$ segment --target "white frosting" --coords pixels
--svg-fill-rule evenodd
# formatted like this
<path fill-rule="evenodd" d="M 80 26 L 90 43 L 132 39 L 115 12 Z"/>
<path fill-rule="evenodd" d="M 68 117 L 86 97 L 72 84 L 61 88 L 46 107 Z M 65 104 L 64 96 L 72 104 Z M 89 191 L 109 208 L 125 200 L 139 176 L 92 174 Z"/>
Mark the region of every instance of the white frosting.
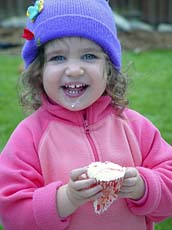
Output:
<path fill-rule="evenodd" d="M 87 174 L 89 178 L 94 178 L 98 181 L 110 181 L 118 179 L 123 177 L 125 173 L 125 168 L 120 166 L 120 165 L 110 162 L 92 162 L 88 167 Z"/>

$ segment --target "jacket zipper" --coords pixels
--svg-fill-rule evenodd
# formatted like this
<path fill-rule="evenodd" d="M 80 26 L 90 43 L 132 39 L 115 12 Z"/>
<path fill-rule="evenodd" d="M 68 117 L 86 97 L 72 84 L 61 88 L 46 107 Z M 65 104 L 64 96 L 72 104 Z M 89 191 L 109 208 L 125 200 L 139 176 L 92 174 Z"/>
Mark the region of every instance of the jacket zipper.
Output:
<path fill-rule="evenodd" d="M 95 160 L 95 161 L 99 161 L 99 157 L 97 151 L 93 140 L 90 134 L 90 131 L 88 121 L 85 119 L 83 124 L 85 132 L 86 135 L 92 149 Z"/>

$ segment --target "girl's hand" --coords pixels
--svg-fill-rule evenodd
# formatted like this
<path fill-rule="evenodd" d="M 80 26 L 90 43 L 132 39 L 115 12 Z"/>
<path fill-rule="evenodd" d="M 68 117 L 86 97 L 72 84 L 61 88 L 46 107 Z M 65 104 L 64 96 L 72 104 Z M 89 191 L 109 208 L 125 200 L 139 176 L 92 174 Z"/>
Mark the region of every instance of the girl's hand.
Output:
<path fill-rule="evenodd" d="M 88 169 L 84 168 L 80 168 L 78 169 L 72 170 L 71 173 L 69 183 L 63 186 L 61 186 L 57 192 L 57 206 L 59 214 L 63 218 L 68 216 L 71 214 L 83 204 L 89 201 L 92 201 L 97 199 L 103 194 L 101 193 L 102 187 L 99 185 L 95 185 L 96 182 L 95 179 L 88 179 L 82 175 L 84 175 Z"/>
<path fill-rule="evenodd" d="M 132 167 L 128 167 L 127 169 L 126 167 L 126 172 L 125 174 L 123 183 L 120 189 L 120 192 L 118 193 L 119 197 L 126 198 L 128 198 L 138 200 L 142 198 L 145 192 L 145 186 L 144 182 L 137 169 Z"/>
<path fill-rule="evenodd" d="M 96 186 L 95 187 L 96 180 L 94 179 L 87 179 L 87 178 L 83 176 L 86 172 L 88 170 L 85 168 L 78 168 L 80 169 L 76 169 L 71 172 L 70 180 L 67 186 L 66 191 L 67 195 L 72 204 L 78 207 L 83 204 L 89 201 L 91 201 L 97 199 L 100 195 L 102 188 L 100 185 Z"/>

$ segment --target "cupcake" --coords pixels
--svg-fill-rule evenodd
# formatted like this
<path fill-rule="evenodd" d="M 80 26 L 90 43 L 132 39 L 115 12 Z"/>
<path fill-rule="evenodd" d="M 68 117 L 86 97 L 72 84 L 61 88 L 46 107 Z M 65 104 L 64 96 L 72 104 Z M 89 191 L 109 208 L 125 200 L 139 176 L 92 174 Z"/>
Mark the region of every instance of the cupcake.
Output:
<path fill-rule="evenodd" d="M 95 213 L 100 214 L 107 210 L 111 205 L 117 198 L 117 194 L 119 191 L 122 184 L 125 172 L 125 167 L 121 167 L 120 165 L 109 162 L 105 161 L 107 162 L 92 162 L 89 166 L 88 164 L 87 174 L 88 178 L 92 178 L 96 179 L 97 183 L 101 185 L 103 189 L 102 191 L 103 195 L 98 199 L 93 202 Z"/>

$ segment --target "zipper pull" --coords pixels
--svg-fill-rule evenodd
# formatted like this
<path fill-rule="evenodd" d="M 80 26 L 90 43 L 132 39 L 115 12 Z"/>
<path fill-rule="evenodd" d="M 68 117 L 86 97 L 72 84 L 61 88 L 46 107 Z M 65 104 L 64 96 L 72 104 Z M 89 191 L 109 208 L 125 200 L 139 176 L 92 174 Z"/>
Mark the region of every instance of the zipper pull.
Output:
<path fill-rule="evenodd" d="M 85 132 L 87 134 L 90 132 L 89 127 L 88 121 L 86 120 L 85 119 L 83 124 Z"/>

